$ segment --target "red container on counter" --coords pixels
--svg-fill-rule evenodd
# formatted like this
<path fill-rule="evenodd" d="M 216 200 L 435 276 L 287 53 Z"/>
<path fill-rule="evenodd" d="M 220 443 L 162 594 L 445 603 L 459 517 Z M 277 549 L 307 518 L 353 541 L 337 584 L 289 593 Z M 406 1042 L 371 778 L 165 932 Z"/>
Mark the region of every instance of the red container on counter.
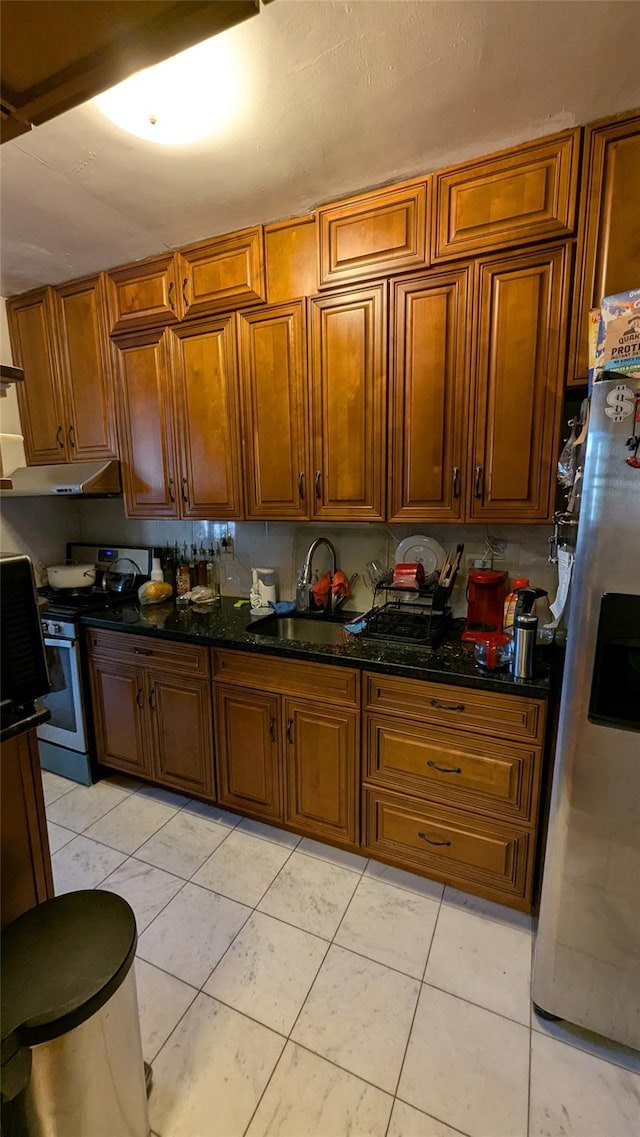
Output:
<path fill-rule="evenodd" d="M 393 580 L 393 584 L 399 587 L 415 589 L 419 588 L 424 584 L 425 578 L 424 567 L 421 562 L 402 562 L 397 564 L 394 569 Z"/>
<path fill-rule="evenodd" d="M 467 591 L 468 607 L 466 625 L 461 640 L 474 642 L 485 639 L 488 633 L 502 632 L 507 573 L 485 569 L 471 570 L 468 576 Z"/>

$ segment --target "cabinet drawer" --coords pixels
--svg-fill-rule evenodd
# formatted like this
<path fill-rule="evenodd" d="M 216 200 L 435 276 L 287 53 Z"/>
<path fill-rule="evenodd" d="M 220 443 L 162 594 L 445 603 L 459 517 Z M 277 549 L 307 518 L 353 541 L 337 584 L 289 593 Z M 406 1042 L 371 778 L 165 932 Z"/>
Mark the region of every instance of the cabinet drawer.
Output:
<path fill-rule="evenodd" d="M 225 311 L 247 304 L 264 301 L 266 297 L 262 227 L 258 226 L 184 248 L 179 251 L 182 276 L 182 298 L 185 317 Z"/>
<path fill-rule="evenodd" d="M 410 798 L 365 787 L 364 802 L 367 851 L 407 868 L 425 872 L 429 875 L 459 887 L 475 886 L 477 890 L 504 902 L 506 897 L 522 901 L 519 907 L 528 907 L 533 867 L 533 834 L 502 822 L 484 820 L 455 809 L 423 804 Z"/>
<path fill-rule="evenodd" d="M 378 784 L 460 806 L 527 822 L 532 821 L 532 803 L 538 796 L 532 794 L 532 784 L 539 779 L 540 751 L 534 747 L 517 746 L 513 743 L 436 730 L 429 726 L 386 719 L 382 716 L 367 716 L 367 777 Z"/>
<path fill-rule="evenodd" d="M 575 224 L 576 195 L 580 142 L 580 128 L 533 142 L 493 156 L 442 171 L 435 176 L 435 212 L 433 262 L 446 261 L 452 258 L 521 245 L 572 232 Z"/>
<path fill-rule="evenodd" d="M 179 315 L 177 308 L 177 270 L 175 257 L 173 253 L 164 256 L 156 257 L 111 271 L 106 276 L 108 290 L 111 333 L 123 333 L 134 329 L 155 327 L 177 322 Z"/>
<path fill-rule="evenodd" d="M 134 661 L 154 670 L 163 670 L 173 674 L 177 672 L 190 677 L 208 678 L 210 673 L 209 662 L 209 650 L 205 647 L 198 646 L 157 638 L 91 628 L 86 629 L 86 640 L 90 654 L 111 657 L 117 656 L 125 660 Z"/>
<path fill-rule="evenodd" d="M 456 686 L 364 672 L 364 709 L 379 712 L 391 713 L 402 718 L 422 721 L 495 736 L 542 742 L 544 734 L 545 701 Z"/>
<path fill-rule="evenodd" d="M 395 273 L 428 265 L 428 246 L 426 231 L 431 180 L 427 179 L 372 193 L 318 209 L 320 252 L 320 287 L 369 279 L 387 273 Z"/>
<path fill-rule="evenodd" d="M 308 696 L 319 701 L 359 706 L 358 671 L 337 666 L 318 664 L 300 660 L 290 661 L 271 656 L 246 652 L 213 651 L 213 673 L 216 680 L 269 691 L 280 692 L 293 696 L 297 695 Z"/>

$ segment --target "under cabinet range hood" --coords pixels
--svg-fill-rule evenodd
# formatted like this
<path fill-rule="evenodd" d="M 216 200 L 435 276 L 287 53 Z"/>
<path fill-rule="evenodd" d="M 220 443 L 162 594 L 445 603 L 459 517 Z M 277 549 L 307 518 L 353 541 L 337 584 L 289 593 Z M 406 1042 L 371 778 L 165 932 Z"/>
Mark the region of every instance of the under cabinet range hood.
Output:
<path fill-rule="evenodd" d="M 72 497 L 112 497 L 121 495 L 121 486 L 119 462 L 115 460 L 98 461 L 23 467 L 13 470 L 10 476 L 12 488 L 1 488 L 0 493 L 2 497 L 45 497 L 49 496 Z"/>

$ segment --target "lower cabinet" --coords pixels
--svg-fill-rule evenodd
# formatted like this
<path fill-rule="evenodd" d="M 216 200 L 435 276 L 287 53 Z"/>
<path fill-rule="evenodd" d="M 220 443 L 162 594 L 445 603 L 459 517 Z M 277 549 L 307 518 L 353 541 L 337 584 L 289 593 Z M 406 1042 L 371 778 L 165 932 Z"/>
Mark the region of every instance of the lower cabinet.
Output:
<path fill-rule="evenodd" d="M 154 656 L 146 638 L 92 631 L 88 638 L 92 697 L 97 756 L 104 765 L 147 778 L 178 791 L 214 800 L 213 739 L 210 685 L 208 679 L 184 676 L 179 665 L 182 657 L 190 651 L 201 653 L 206 661 L 207 650 L 163 641 L 160 661 L 156 664 L 131 664 L 131 655 L 137 650 L 140 655 Z M 194 662 L 193 670 L 198 670 L 199 656 Z M 177 648 L 174 660 L 170 648 Z M 123 640 L 121 652 L 118 647 L 119 639 Z"/>
<path fill-rule="evenodd" d="M 272 669 L 265 657 L 231 652 L 214 652 L 218 803 L 254 816 L 279 822 L 315 838 L 353 847 L 359 844 L 359 696 L 357 672 L 312 663 L 278 660 Z M 292 688 L 296 690 L 296 698 L 287 697 Z M 340 706 L 341 701 L 352 705 Z"/>

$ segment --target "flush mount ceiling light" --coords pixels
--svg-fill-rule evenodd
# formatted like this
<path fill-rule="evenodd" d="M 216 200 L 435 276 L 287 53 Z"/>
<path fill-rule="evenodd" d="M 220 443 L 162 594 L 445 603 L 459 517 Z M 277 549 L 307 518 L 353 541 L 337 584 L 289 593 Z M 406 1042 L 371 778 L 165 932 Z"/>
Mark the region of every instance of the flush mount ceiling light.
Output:
<path fill-rule="evenodd" d="M 237 109 L 237 85 L 228 47 L 219 37 L 215 37 L 150 68 L 141 71 L 94 99 L 99 110 L 116 125 L 133 135 L 159 144 L 180 145 L 195 141 L 228 124 L 232 108 Z"/>

